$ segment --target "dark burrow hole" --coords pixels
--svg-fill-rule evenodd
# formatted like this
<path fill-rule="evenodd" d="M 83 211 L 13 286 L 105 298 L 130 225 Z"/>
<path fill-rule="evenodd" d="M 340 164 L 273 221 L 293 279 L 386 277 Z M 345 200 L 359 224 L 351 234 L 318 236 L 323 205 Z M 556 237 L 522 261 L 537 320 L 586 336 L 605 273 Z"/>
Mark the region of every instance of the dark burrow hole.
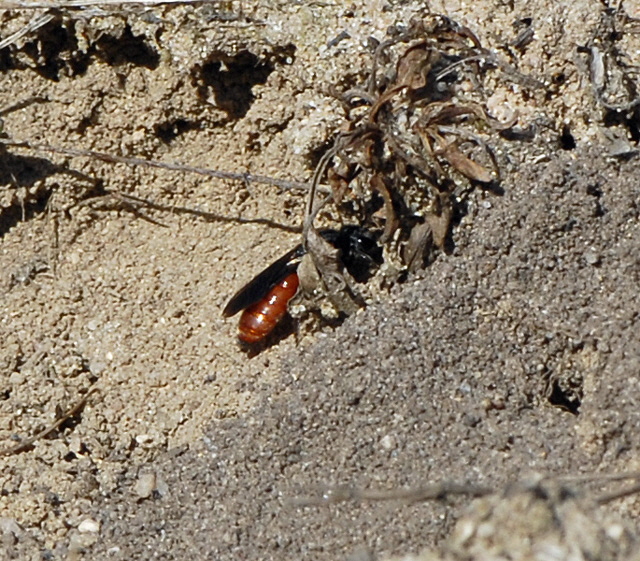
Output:
<path fill-rule="evenodd" d="M 554 380 L 551 387 L 551 391 L 548 397 L 548 400 L 550 404 L 563 409 L 575 415 L 579 415 L 579 409 L 581 404 L 581 400 L 577 392 L 573 390 L 567 390 L 562 388 L 558 380 Z"/>
<path fill-rule="evenodd" d="M 198 89 L 199 96 L 203 99 L 208 99 L 210 90 L 219 108 L 226 112 L 230 119 L 244 118 L 255 98 L 252 89 L 255 84 L 264 84 L 277 65 L 291 63 L 295 52 L 295 46 L 290 44 L 279 48 L 260 58 L 247 50 L 243 50 L 232 56 L 218 51 L 212 52 L 206 63 L 195 67 L 192 73 L 194 84 Z"/>
<path fill-rule="evenodd" d="M 0 152 L 0 184 L 9 188 L 30 187 L 55 172 L 57 168 L 47 160 L 41 158 L 16 156 L 7 152 Z M 22 201 L 16 199 L 12 204 L 0 209 L 0 239 L 4 236 L 9 230 L 23 220 L 27 220 L 44 211 L 51 195 L 51 190 L 42 190 L 36 194 L 30 194 Z"/>
<path fill-rule="evenodd" d="M 157 68 L 160 60 L 160 56 L 155 49 L 148 44 L 143 35 L 133 35 L 131 28 L 127 25 L 121 35 L 117 37 L 110 35 L 103 35 L 96 41 L 94 45 L 96 56 L 108 64 L 116 66 L 126 63 L 130 63 L 139 66 L 145 67 L 153 70 Z"/>
<path fill-rule="evenodd" d="M 81 413 L 79 412 L 74 415 L 65 419 L 63 423 L 59 426 L 58 432 L 71 431 L 79 425 L 82 420 Z"/>
<path fill-rule="evenodd" d="M 33 64 L 26 64 L 17 57 L 17 47 L 13 45 L 3 49 L 0 59 L 0 71 L 32 69 L 44 78 L 58 82 L 61 74 L 77 75 L 85 72 L 89 61 L 89 54 L 79 50 L 74 21 L 65 21 L 61 18 L 54 18 L 52 21 L 38 29 L 34 39 L 25 43 L 19 50 L 33 60 Z"/>
<path fill-rule="evenodd" d="M 68 462 L 72 462 L 77 459 L 77 457 L 75 453 L 71 451 L 69 451 L 63 458 L 64 461 Z"/>
<path fill-rule="evenodd" d="M 197 123 L 185 119 L 179 118 L 178 119 L 170 120 L 154 125 L 154 133 L 157 138 L 168 144 L 176 138 L 181 135 L 192 130 L 196 130 L 200 128 Z"/>
<path fill-rule="evenodd" d="M 562 149 L 567 150 L 572 150 L 576 148 L 576 142 L 574 137 L 571 133 L 569 125 L 564 125 L 561 132 L 560 139 L 560 145 Z"/>
<path fill-rule="evenodd" d="M 636 106 L 633 110 L 627 111 L 607 110 L 603 118 L 605 127 L 621 126 L 625 128 L 628 132 L 630 140 L 636 143 L 640 141 L 640 106 Z"/>
<path fill-rule="evenodd" d="M 74 20 L 59 17 L 38 29 L 34 39 L 26 43 L 19 50 L 34 62 L 26 65 L 17 55 L 17 48 L 13 45 L 0 50 L 0 72 L 6 72 L 13 69 L 24 70 L 30 68 L 48 80 L 59 81 L 61 75 L 77 76 L 85 73 L 93 57 L 115 66 L 125 63 L 129 63 L 151 69 L 157 68 L 161 57 L 146 40 L 144 35 L 134 35 L 127 24 L 120 36 L 106 34 L 102 35 L 85 51 L 81 50 L 78 43 Z"/>

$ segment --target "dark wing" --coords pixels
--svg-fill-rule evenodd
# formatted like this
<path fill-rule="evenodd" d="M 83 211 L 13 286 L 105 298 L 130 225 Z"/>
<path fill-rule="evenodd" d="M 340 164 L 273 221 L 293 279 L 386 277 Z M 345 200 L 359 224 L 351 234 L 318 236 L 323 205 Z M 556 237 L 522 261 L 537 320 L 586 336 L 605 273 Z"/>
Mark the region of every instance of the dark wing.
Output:
<path fill-rule="evenodd" d="M 260 300 L 277 284 L 297 269 L 301 258 L 304 253 L 303 245 L 299 245 L 276 261 L 260 273 L 252 280 L 238 291 L 230 300 L 227 304 L 222 313 L 224 317 L 230 317 L 254 303 Z"/>
<path fill-rule="evenodd" d="M 359 282 L 365 281 L 369 277 L 371 270 L 382 264 L 382 251 L 376 241 L 377 235 L 357 226 L 343 226 L 340 230 L 326 229 L 320 231 L 320 235 L 335 247 L 341 250 L 343 263 L 351 275 Z M 301 243 L 269 266 L 243 287 L 231 298 L 222 312 L 224 317 L 230 317 L 260 300 L 277 284 L 296 270 L 305 251 Z"/>

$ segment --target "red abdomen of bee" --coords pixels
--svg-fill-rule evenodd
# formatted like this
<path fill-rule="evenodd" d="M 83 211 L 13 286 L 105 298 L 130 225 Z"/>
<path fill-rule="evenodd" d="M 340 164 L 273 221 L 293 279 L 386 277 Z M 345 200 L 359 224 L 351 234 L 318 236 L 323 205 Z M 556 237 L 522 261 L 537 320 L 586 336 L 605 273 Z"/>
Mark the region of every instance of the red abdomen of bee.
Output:
<path fill-rule="evenodd" d="M 277 284 L 260 300 L 244 309 L 239 322 L 239 330 L 238 337 L 240 341 L 250 344 L 257 343 L 268 336 L 287 312 L 288 303 L 298 291 L 299 281 L 297 273 L 293 272 Z"/>

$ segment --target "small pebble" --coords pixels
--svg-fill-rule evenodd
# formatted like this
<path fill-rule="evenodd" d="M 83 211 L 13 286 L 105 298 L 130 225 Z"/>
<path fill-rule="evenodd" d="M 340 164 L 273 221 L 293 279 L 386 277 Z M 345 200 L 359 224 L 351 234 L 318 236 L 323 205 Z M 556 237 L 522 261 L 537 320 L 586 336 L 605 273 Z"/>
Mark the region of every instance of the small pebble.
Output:
<path fill-rule="evenodd" d="M 395 440 L 393 436 L 388 434 L 381 439 L 380 443 L 383 449 L 390 450 L 394 448 L 395 448 Z"/>
<path fill-rule="evenodd" d="M 596 252 L 591 250 L 585 252 L 584 257 L 587 264 L 592 265 L 596 265 L 599 263 L 600 259 Z"/>
<path fill-rule="evenodd" d="M 91 518 L 87 518 L 80 523 L 77 530 L 81 533 L 95 533 L 99 532 L 100 528 L 99 523 Z"/>
<path fill-rule="evenodd" d="M 0 517 L 0 532 L 4 538 L 3 540 L 5 544 L 15 544 L 18 540 L 22 534 L 22 529 L 14 518 L 4 517 Z"/>
<path fill-rule="evenodd" d="M 135 436 L 135 438 L 136 442 L 140 445 L 144 445 L 149 443 L 153 441 L 153 437 L 147 434 L 140 434 Z"/>
<path fill-rule="evenodd" d="M 155 473 L 151 472 L 145 472 L 140 475 L 135 485 L 134 490 L 138 497 L 145 499 L 151 496 L 156 486 L 156 477 Z"/>

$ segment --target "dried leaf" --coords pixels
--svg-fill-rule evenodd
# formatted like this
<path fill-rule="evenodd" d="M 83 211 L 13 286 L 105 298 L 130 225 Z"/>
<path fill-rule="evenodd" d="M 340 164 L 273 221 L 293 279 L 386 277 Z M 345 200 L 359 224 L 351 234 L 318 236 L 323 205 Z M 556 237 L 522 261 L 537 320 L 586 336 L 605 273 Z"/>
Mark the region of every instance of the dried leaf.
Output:
<path fill-rule="evenodd" d="M 333 199 L 337 205 L 341 204 L 342 200 L 348 189 L 349 182 L 344 174 L 343 176 L 342 170 L 339 171 L 333 168 L 328 169 L 327 176 Z"/>
<path fill-rule="evenodd" d="M 378 99 L 371 109 L 369 113 L 368 119 L 370 123 L 374 123 L 377 119 L 378 113 L 382 107 L 389 101 L 398 93 L 406 88 L 405 84 L 401 84 L 392 88 L 388 90 L 382 95 Z"/>
<path fill-rule="evenodd" d="M 429 223 L 419 223 L 412 228 L 409 239 L 404 247 L 402 252 L 403 262 L 410 272 L 414 272 L 423 268 L 426 264 L 429 252 L 434 245 L 433 234 Z"/>
<path fill-rule="evenodd" d="M 379 148 L 377 140 L 369 136 L 363 140 L 363 154 L 364 162 L 363 162 L 366 167 L 373 168 L 377 167 L 379 164 L 379 156 L 378 154 Z"/>
<path fill-rule="evenodd" d="M 398 61 L 395 82 L 397 86 L 406 86 L 411 92 L 426 87 L 428 80 L 428 75 L 437 57 L 434 50 L 427 45 L 426 42 L 422 42 L 408 49 Z"/>
<path fill-rule="evenodd" d="M 472 42 L 474 47 L 480 49 L 482 48 L 479 38 L 466 26 L 457 25 L 456 31 L 458 36 L 468 39 Z"/>
<path fill-rule="evenodd" d="M 440 249 L 444 249 L 448 235 L 450 231 L 453 212 L 452 204 L 448 194 L 441 193 L 437 202 L 437 206 L 433 211 L 426 214 L 426 221 L 431 231 L 433 238 L 433 243 Z"/>
<path fill-rule="evenodd" d="M 311 256 L 307 253 L 302 258 L 298 267 L 297 272 L 299 279 L 299 284 L 301 292 L 307 297 L 312 298 L 318 296 L 319 291 L 318 289 L 322 287 L 322 283 L 320 275 L 315 265 Z"/>
<path fill-rule="evenodd" d="M 493 178 L 490 170 L 464 155 L 454 143 L 450 143 L 441 152 L 445 159 L 458 171 L 470 179 L 485 183 L 490 183 Z"/>
<path fill-rule="evenodd" d="M 445 125 L 454 124 L 460 121 L 460 117 L 465 117 L 471 115 L 486 122 L 488 118 L 485 111 L 480 106 L 472 105 L 458 105 L 451 103 L 432 103 L 417 127 L 426 128 L 435 125 Z"/>

